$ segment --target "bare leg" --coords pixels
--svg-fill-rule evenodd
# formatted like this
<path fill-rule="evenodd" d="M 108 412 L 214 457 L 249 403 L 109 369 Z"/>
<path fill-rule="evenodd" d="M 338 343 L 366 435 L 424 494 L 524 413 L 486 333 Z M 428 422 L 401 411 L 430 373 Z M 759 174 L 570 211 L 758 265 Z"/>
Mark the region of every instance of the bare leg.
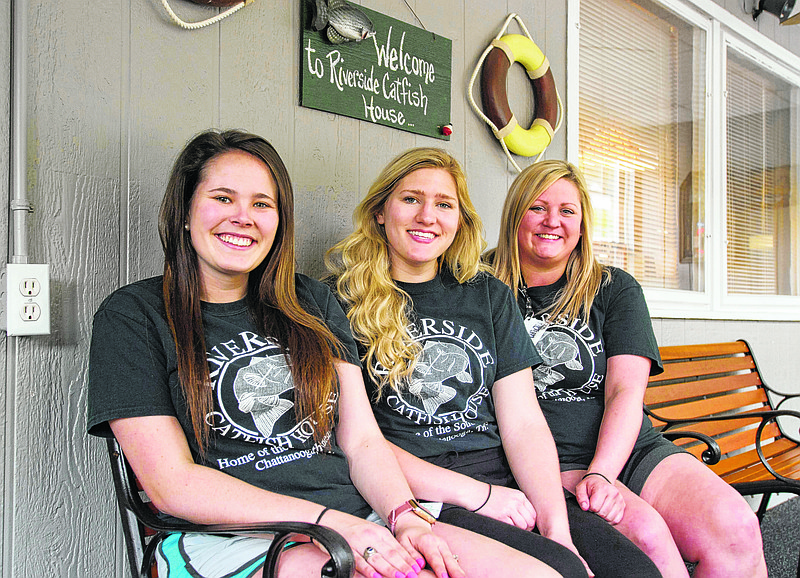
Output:
<path fill-rule="evenodd" d="M 671 534 L 669 527 L 663 518 L 653 507 L 631 491 L 621 483 L 617 482 L 617 486 L 625 500 L 626 508 L 623 520 L 615 527 L 640 547 L 654 562 L 662 574 L 664 578 L 685 578 L 689 576 L 684 560 Z"/>
<path fill-rule="evenodd" d="M 638 546 L 655 564 L 664 578 L 688 578 L 688 573 L 684 561 L 678 548 L 674 541 L 669 528 L 662 516 L 649 504 L 630 490 L 620 482 L 616 481 L 615 486 L 625 500 L 625 511 L 622 521 L 614 526 L 619 531 Z M 573 492 L 575 487 L 586 470 L 574 470 L 562 473 L 562 481 L 567 489 Z"/>
<path fill-rule="evenodd" d="M 641 497 L 659 512 L 667 524 L 684 559 L 697 563 L 693 576 L 697 578 L 767 578 L 767 573 L 759 523 L 746 501 L 732 488 L 693 456 L 686 454 L 675 454 L 666 458 L 652 472 L 642 490 Z"/>

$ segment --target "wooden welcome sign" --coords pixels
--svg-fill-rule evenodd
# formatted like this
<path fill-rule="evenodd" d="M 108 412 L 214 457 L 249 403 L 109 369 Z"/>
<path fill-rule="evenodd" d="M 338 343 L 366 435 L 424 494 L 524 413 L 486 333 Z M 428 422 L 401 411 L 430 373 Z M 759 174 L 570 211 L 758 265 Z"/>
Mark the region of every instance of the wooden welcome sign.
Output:
<path fill-rule="evenodd" d="M 303 0 L 303 27 L 301 59 L 301 105 L 444 140 L 450 140 L 441 130 L 450 123 L 451 58 L 452 44 L 451 40 L 359 6 L 353 5 L 367 15 L 374 25 L 375 34 L 359 42 L 331 43 L 323 30 L 315 31 L 312 27 L 312 10 L 308 0 Z"/>

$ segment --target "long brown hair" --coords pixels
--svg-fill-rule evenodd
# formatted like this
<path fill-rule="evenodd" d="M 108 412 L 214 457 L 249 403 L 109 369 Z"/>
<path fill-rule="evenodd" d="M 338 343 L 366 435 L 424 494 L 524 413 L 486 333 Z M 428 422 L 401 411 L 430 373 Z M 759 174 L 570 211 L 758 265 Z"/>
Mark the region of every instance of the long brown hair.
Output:
<path fill-rule="evenodd" d="M 581 239 L 569 257 L 566 269 L 567 283 L 548 310 L 554 319 L 562 316 L 571 321 L 580 317 L 587 322 L 591 306 L 604 277 L 608 278 L 608 270 L 595 260 L 591 240 L 593 228 L 594 214 L 587 186 L 582 175 L 574 164 L 561 160 L 546 160 L 527 166 L 514 180 L 504 202 L 498 246 L 489 257 L 493 264 L 496 276 L 516 292 L 523 282 L 519 257 L 518 236 L 520 225 L 527 211 L 542 194 L 560 178 L 574 184 L 579 194 L 582 214 Z"/>
<path fill-rule="evenodd" d="M 249 274 L 246 301 L 249 310 L 260 332 L 276 340 L 289 361 L 287 350 L 294 361 L 289 363 L 294 383 L 295 410 L 298 420 L 310 415 L 319 424 L 315 429 L 315 439 L 321 439 L 332 426 L 332 417 L 324 408 L 336 385 L 336 375 L 333 361 L 341 345 L 323 322 L 300 305 L 295 288 L 295 273 L 293 191 L 288 171 L 276 150 L 262 137 L 236 130 L 222 131 L 209 130 L 194 137 L 177 157 L 169 179 L 159 215 L 159 232 L 164 254 L 163 294 L 168 322 L 176 343 L 179 380 L 186 399 L 194 434 L 202 452 L 207 446 L 211 429 L 205 417 L 213 408 L 201 311 L 199 264 L 189 233 L 184 227 L 188 218 L 191 200 L 210 162 L 226 152 L 243 151 L 262 161 L 269 170 L 276 184 L 279 221 L 273 244 L 266 258 Z"/>
<path fill-rule="evenodd" d="M 448 269 L 460 284 L 466 282 L 487 268 L 480 262 L 480 253 L 486 247 L 482 234 L 482 222 L 469 197 L 465 175 L 458 161 L 443 149 L 425 147 L 411 149 L 399 155 L 383 169 L 354 213 L 355 231 L 326 253 L 326 264 L 337 281 L 336 289 L 341 299 L 349 305 L 348 315 L 354 335 L 367 349 L 363 361 L 372 380 L 377 384 L 379 397 L 386 385 L 398 391 L 402 382 L 413 370 L 419 347 L 408 331 L 409 296 L 391 279 L 389 244 L 384 227 L 377 222 L 377 216 L 400 181 L 418 169 L 433 168 L 445 170 L 454 179 L 459 207 L 459 226 L 452 243 L 439 259 L 439 265 Z M 386 375 L 376 375 L 375 363 L 386 369 Z"/>

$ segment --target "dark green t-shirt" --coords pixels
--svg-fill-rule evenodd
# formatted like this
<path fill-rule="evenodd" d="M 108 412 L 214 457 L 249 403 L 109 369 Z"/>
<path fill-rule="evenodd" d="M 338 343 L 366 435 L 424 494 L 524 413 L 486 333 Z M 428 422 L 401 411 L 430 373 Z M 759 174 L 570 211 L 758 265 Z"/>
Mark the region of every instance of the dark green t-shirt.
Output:
<path fill-rule="evenodd" d="M 430 281 L 421 283 L 397 283 L 410 297 L 413 303 L 410 332 L 423 349 L 413 374 L 401 393 L 386 389 L 380 401 L 372 403 L 376 418 L 387 439 L 418 457 L 432 458 L 451 451 L 463 452 L 501 447 L 491 389 L 497 380 L 541 362 L 526 336 L 525 329 L 510 290 L 494 277 L 482 273 L 467 283 L 460 284 L 447 272 Z M 365 370 L 365 379 L 374 402 L 375 388 Z"/>
<path fill-rule="evenodd" d="M 203 303 L 203 321 L 214 406 L 205 419 L 211 426 L 211 438 L 206 455 L 200 455 L 178 380 L 176 348 L 166 320 L 160 276 L 122 287 L 106 299 L 95 314 L 90 354 L 88 404 L 88 433 L 109 436 L 108 419 L 145 416 L 175 416 L 181 424 L 195 461 L 267 490 L 306 499 L 363 517 L 371 510 L 352 484 L 344 454 L 332 435 L 318 443 L 313 442 L 314 422 L 309 418 L 295 420 L 293 381 L 287 361 L 274 340 L 258 334 L 243 300 L 231 303 Z M 326 286 L 299 274 L 296 279 L 298 297 L 306 309 L 321 318 L 343 345 L 345 360 L 360 366 L 347 319 Z M 337 392 L 329 399 L 327 411 L 336 412 Z"/>
<path fill-rule="evenodd" d="M 567 324 L 562 321 L 553 322 L 548 314 L 540 312 L 551 305 L 559 291 L 566 285 L 566 276 L 550 286 L 530 287 L 518 294 L 518 304 L 525 317 L 525 327 L 543 361 L 534 371 L 534 380 L 540 405 L 555 439 L 561 463 L 588 466 L 594 454 L 604 410 L 604 396 L 607 358 L 617 355 L 627 354 L 645 357 L 651 360 L 651 375 L 663 372 L 655 337 L 641 286 L 632 276 L 620 269 L 609 267 L 610 280 L 602 285 L 593 302 L 588 325 L 579 320 Z M 658 435 L 644 414 L 637 444 L 646 443 Z"/>

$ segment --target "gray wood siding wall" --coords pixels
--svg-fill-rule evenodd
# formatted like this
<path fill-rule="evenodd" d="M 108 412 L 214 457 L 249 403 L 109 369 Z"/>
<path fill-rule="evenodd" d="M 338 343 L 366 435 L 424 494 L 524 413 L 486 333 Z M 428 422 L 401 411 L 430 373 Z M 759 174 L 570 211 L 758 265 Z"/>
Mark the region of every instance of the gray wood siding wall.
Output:
<path fill-rule="evenodd" d="M 2 534 L 0 563 L 3 577 L 123 577 L 126 565 L 103 444 L 85 434 L 85 378 L 92 314 L 102 299 L 121 284 L 159 273 L 161 256 L 156 230 L 156 212 L 174 156 L 192 134 L 209 127 L 239 127 L 267 136 L 280 151 L 292 174 L 296 189 L 299 269 L 315 276 L 322 272 L 322 252 L 350 230 L 352 209 L 384 163 L 404 148 L 442 142 L 299 107 L 299 0 L 259 0 L 219 25 L 190 33 L 171 24 L 157 0 L 109 0 L 102 2 L 31 0 L 28 5 L 28 195 L 36 210 L 30 219 L 30 261 L 51 263 L 52 336 L 0 339 L 1 421 L 5 438 L 0 447 Z M 537 42 L 549 58 L 562 96 L 565 91 L 566 45 L 566 0 L 553 3 L 542 0 L 409 0 L 426 27 L 453 40 L 452 140 L 443 146 L 464 162 L 474 202 L 485 220 L 489 243 L 497 239 L 500 200 L 514 176 L 490 133 L 471 111 L 463 94 L 474 63 L 509 12 L 520 13 Z M 800 373 L 800 359 L 793 351 L 800 324 L 678 320 L 654 320 L 660 344 L 750 338 L 768 375 L 777 387 L 800 388 L 791 378 Z M 0 57 L 0 150 L 9 150 L 9 62 Z M 796 53 L 800 53 L 799 30 L 780 29 L 775 18 L 765 14 L 753 27 Z M 513 108 L 522 121 L 530 120 L 531 97 L 522 73 L 514 70 L 510 79 Z M 362 0 L 368 7 L 413 24 L 415 19 L 402 0 Z M 0 51 L 10 54 L 10 0 L 0 0 Z M 210 10 L 178 0 L 170 2 L 187 20 L 206 17 Z M 0 155 L 0 191 L 8 199 L 8 155 Z M 0 249 L 7 255 L 8 214 L 0 212 Z M 549 157 L 563 156 L 566 147 L 562 131 L 548 152 Z M 726 0 L 719 3 L 742 18 L 740 0 Z"/>

